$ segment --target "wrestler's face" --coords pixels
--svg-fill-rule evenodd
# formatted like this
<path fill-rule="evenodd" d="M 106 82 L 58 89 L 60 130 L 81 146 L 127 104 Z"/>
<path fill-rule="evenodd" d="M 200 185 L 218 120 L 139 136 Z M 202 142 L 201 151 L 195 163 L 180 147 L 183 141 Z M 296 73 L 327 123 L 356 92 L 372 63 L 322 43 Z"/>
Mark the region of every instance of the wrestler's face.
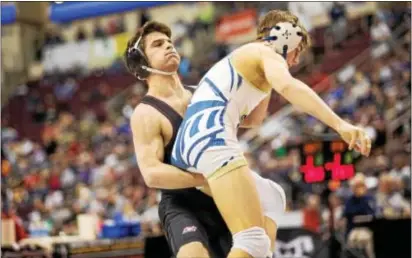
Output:
<path fill-rule="evenodd" d="M 290 68 L 298 64 L 300 60 L 300 52 L 296 49 L 289 53 L 288 54 L 286 60 L 289 67 Z"/>
<path fill-rule="evenodd" d="M 149 63 L 151 67 L 162 71 L 171 72 L 176 72 L 179 66 L 180 62 L 180 57 L 173 45 L 170 38 L 164 34 L 159 32 L 152 32 L 145 37 L 145 53 L 148 59 Z"/>

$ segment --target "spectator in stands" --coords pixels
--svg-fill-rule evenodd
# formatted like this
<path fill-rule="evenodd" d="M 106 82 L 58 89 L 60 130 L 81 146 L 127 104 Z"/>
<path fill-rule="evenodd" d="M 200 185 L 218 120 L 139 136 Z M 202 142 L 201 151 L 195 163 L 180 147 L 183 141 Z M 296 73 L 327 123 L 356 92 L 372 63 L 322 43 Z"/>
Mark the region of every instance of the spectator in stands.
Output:
<path fill-rule="evenodd" d="M 51 231 L 51 225 L 44 220 L 39 212 L 35 211 L 30 214 L 30 222 L 28 227 L 30 234 L 31 237 L 48 236 L 50 231 Z"/>
<path fill-rule="evenodd" d="M 309 15 L 305 12 L 305 8 L 304 8 L 306 3 L 304 2 L 295 2 L 292 1 L 288 2 L 288 10 L 296 15 L 299 19 L 299 20 L 309 33 L 310 32 L 311 32 L 313 28 L 310 15 Z"/>
<path fill-rule="evenodd" d="M 126 30 L 125 24 L 124 17 L 123 15 L 119 15 L 116 17 L 117 29 L 117 33 L 124 33 Z"/>
<path fill-rule="evenodd" d="M 368 256 L 368 258 L 374 258 L 373 241 L 372 232 L 368 229 L 364 227 L 355 227 L 356 223 L 359 222 L 364 221 L 364 219 L 372 219 L 375 214 L 376 209 L 375 200 L 373 196 L 371 196 L 367 193 L 367 189 L 365 181 L 365 176 L 362 174 L 357 174 L 350 182 L 352 189 L 353 194 L 346 203 L 344 209 L 343 213 L 343 217 L 346 218 L 346 232 L 345 232 L 348 237 L 348 243 L 349 247 L 360 248 L 365 249 Z"/>
<path fill-rule="evenodd" d="M 16 214 L 16 210 L 12 206 L 8 206 L 8 207 L 3 205 L 1 214 L 1 218 L 2 222 L 7 219 L 11 219 L 14 223 L 15 233 L 15 239 L 17 242 L 28 237 L 28 235 L 24 227 L 22 218 Z M 4 204 L 3 200 L 1 204 Z"/>
<path fill-rule="evenodd" d="M 350 90 L 351 99 L 352 97 L 355 101 L 359 101 L 365 99 L 369 93 L 370 85 L 370 83 L 368 79 L 362 72 L 358 71 L 357 71 L 354 76 L 353 80 L 353 84 Z"/>
<path fill-rule="evenodd" d="M 27 109 L 29 112 L 33 112 L 35 109 L 38 103 L 40 103 L 41 99 L 40 95 L 37 89 L 33 90 L 32 91 L 30 94 L 28 94 L 26 105 Z"/>
<path fill-rule="evenodd" d="M 303 209 L 303 227 L 306 229 L 315 233 L 319 233 L 320 231 L 321 222 L 320 205 L 320 197 L 317 195 L 312 194 L 308 196 L 306 203 L 306 205 Z"/>
<path fill-rule="evenodd" d="M 113 217 L 117 214 L 121 214 L 123 211 L 126 203 L 126 199 L 120 194 L 119 193 L 116 186 L 114 186 L 109 190 L 108 199 L 107 197 L 106 211 L 109 217 Z"/>
<path fill-rule="evenodd" d="M 43 58 L 43 46 L 40 39 L 35 39 L 33 46 L 34 48 L 34 61 L 39 62 L 41 62 Z"/>
<path fill-rule="evenodd" d="M 179 55 L 181 56 L 181 60 L 178 71 L 181 76 L 184 77 L 188 77 L 190 75 L 190 71 L 191 67 L 190 59 L 184 56 L 185 55 Z"/>
<path fill-rule="evenodd" d="M 159 195 L 155 189 L 150 189 L 148 195 L 146 202 L 145 212 L 142 215 L 142 222 L 147 224 L 148 233 L 152 235 L 160 235 L 162 231 L 161 229 L 159 216 L 158 213 L 158 199 Z"/>
<path fill-rule="evenodd" d="M 62 229 L 63 235 L 72 236 L 78 236 L 77 221 L 75 216 L 72 216 L 68 218 L 61 224 L 63 224 Z"/>
<path fill-rule="evenodd" d="M 64 39 L 61 36 L 57 28 L 53 28 L 51 27 L 49 28 L 48 28 L 45 34 L 45 37 L 44 42 L 45 46 L 49 46 L 61 44 L 65 43 Z"/>
<path fill-rule="evenodd" d="M 36 123 L 43 123 L 45 120 L 47 116 L 47 115 L 46 111 L 45 106 L 42 102 L 38 102 L 34 108 L 34 110 L 32 113 L 32 120 Z"/>
<path fill-rule="evenodd" d="M 101 39 L 106 37 L 107 36 L 103 28 L 101 22 L 102 24 L 102 20 L 101 19 L 97 19 L 94 25 L 94 27 L 93 34 L 96 39 Z"/>
<path fill-rule="evenodd" d="M 173 34 L 173 42 L 174 40 L 175 44 L 180 45 L 179 43 L 181 43 L 183 37 L 184 37 L 188 34 L 189 24 L 187 24 L 184 20 L 180 19 L 179 19 L 173 24 L 172 28 Z"/>
<path fill-rule="evenodd" d="M 388 214 L 391 213 L 391 209 L 389 200 L 391 192 L 392 192 L 392 178 L 389 174 L 384 174 L 379 177 L 379 181 L 378 190 L 376 194 L 377 207 L 377 211 L 376 215 L 379 216 L 387 216 L 384 214 Z"/>
<path fill-rule="evenodd" d="M 402 47 L 408 52 L 410 52 L 411 40 L 411 31 L 408 31 L 404 36 L 402 40 Z"/>
<path fill-rule="evenodd" d="M 113 18 L 109 21 L 107 31 L 109 35 L 114 35 L 116 34 L 125 32 L 125 30 L 124 17 L 121 15 L 117 15 L 117 16 Z"/>
<path fill-rule="evenodd" d="M 349 234 L 353 228 L 356 216 L 360 216 L 367 215 L 374 216 L 376 207 L 375 206 L 375 199 L 371 196 L 367 194 L 367 188 L 365 182 L 365 176 L 362 174 L 358 174 L 351 180 L 350 184 L 352 189 L 352 196 L 346 201 L 343 213 L 343 217 L 345 217 L 347 221 L 346 234 Z"/>
<path fill-rule="evenodd" d="M 378 44 L 385 42 L 391 37 L 391 33 L 390 29 L 386 23 L 385 24 L 384 20 L 377 17 L 375 17 L 375 19 L 370 31 L 372 40 L 372 43 L 377 45 Z"/>
<path fill-rule="evenodd" d="M 82 41 L 87 39 L 87 36 L 85 31 L 83 27 L 79 27 L 77 32 L 76 39 L 78 41 Z"/>
<path fill-rule="evenodd" d="M 11 165 L 9 161 L 5 159 L 2 158 L 1 163 L 1 176 L 2 182 L 4 182 L 6 186 L 7 184 L 7 176 L 10 174 L 11 170 Z"/>
<path fill-rule="evenodd" d="M 379 182 L 379 186 L 378 191 L 376 194 L 377 202 L 377 206 L 378 216 L 380 216 L 391 219 L 397 219 L 405 217 L 410 217 L 410 204 L 401 193 L 403 190 L 403 183 L 400 179 L 388 174 L 385 174 L 380 176 Z"/>
<path fill-rule="evenodd" d="M 206 32 L 208 32 L 210 27 L 213 23 L 215 18 L 215 5 L 210 2 L 201 2 L 200 5 L 199 9 L 199 13 L 195 23 L 194 26 L 197 29 L 195 30 L 200 29 Z"/>
<path fill-rule="evenodd" d="M 1 124 L 1 141 L 4 142 L 8 142 L 17 139 L 18 135 L 17 131 L 13 128 L 9 126 L 9 124 L 8 119 L 4 119 Z M 2 155 L 4 155 L 3 153 Z"/>
<path fill-rule="evenodd" d="M 68 78 L 64 80 L 66 81 L 60 83 L 55 86 L 54 92 L 56 97 L 58 101 L 62 102 L 66 102 L 70 100 L 73 96 L 78 88 L 78 85 L 75 79 L 71 78 Z"/>
<path fill-rule="evenodd" d="M 334 214 L 333 220 L 333 224 L 334 230 L 339 231 L 343 230 L 342 229 L 342 224 L 343 206 L 340 199 L 336 193 L 331 193 L 328 200 L 330 207 L 329 209 L 325 209 L 322 213 L 322 218 L 325 223 L 328 226 L 332 226 L 330 225 L 331 221 L 331 217 L 330 209 L 332 209 Z"/>
<path fill-rule="evenodd" d="M 329 15 L 332 23 L 331 26 L 334 42 L 335 47 L 342 48 L 342 41 L 346 38 L 347 34 L 347 19 L 346 8 L 345 3 L 339 2 L 334 2 L 332 7 L 331 7 Z"/>
<path fill-rule="evenodd" d="M 57 118 L 59 110 L 61 109 L 61 107 L 59 108 L 56 102 L 56 97 L 52 94 L 47 94 L 44 99 L 45 115 L 44 120 L 45 118 L 45 122 L 49 121 L 53 121 Z"/>
<path fill-rule="evenodd" d="M 395 177 L 393 179 L 393 191 L 391 199 L 391 202 L 393 202 L 393 205 L 399 216 L 399 218 L 410 218 L 411 216 L 410 193 L 408 197 L 406 192 L 405 185 L 407 183 L 411 184 L 410 183 L 410 179 L 407 181 L 403 181 L 401 178 Z"/>
<path fill-rule="evenodd" d="M 393 157 L 393 168 L 390 172 L 391 176 L 395 177 L 393 178 L 398 178 L 406 182 L 411 180 L 410 179 L 411 175 L 411 170 L 409 157 L 405 154 L 401 152 L 400 153 L 396 153 Z"/>
<path fill-rule="evenodd" d="M 141 98 L 140 95 L 142 95 L 138 93 L 134 90 L 131 94 L 132 95 L 128 96 L 123 107 L 121 112 L 125 118 L 129 119 L 131 115 L 134 110 L 134 107 L 139 103 Z"/>

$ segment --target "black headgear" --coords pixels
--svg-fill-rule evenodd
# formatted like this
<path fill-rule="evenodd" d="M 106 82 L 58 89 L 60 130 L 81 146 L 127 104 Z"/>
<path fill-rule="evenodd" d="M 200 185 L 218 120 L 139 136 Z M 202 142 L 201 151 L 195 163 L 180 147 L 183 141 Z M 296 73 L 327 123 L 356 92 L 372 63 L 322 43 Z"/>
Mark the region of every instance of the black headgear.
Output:
<path fill-rule="evenodd" d="M 127 56 L 132 60 L 139 60 L 139 64 L 137 68 L 138 70 L 135 75 L 136 75 L 139 80 L 144 80 L 148 77 L 151 72 L 163 75 L 172 75 L 176 73 L 174 72 L 166 72 L 152 68 L 149 65 L 148 59 L 147 58 L 143 51 L 140 47 L 140 41 L 142 40 L 142 36 L 140 36 L 135 43 L 128 51 Z"/>

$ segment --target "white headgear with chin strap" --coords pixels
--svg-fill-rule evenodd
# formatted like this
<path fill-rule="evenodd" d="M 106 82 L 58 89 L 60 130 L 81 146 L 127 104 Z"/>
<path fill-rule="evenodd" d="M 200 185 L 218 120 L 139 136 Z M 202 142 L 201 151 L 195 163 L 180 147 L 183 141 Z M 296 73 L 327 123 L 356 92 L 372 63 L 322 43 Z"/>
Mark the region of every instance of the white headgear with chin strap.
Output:
<path fill-rule="evenodd" d="M 281 22 L 268 29 L 270 30 L 268 36 L 264 37 L 263 40 L 268 41 L 275 47 L 275 51 L 280 54 L 286 59 L 287 53 L 289 53 L 296 49 L 299 45 L 302 39 L 303 34 L 301 28 L 295 24 L 287 22 Z"/>

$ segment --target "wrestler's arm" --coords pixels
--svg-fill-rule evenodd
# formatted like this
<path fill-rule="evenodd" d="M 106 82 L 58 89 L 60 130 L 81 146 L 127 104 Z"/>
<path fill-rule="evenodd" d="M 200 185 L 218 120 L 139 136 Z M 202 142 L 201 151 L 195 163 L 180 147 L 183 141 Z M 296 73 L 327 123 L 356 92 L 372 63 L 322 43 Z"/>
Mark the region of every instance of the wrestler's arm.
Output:
<path fill-rule="evenodd" d="M 261 125 L 267 115 L 267 111 L 271 97 L 271 93 L 269 93 L 267 97 L 258 104 L 252 111 L 243 121 L 240 125 L 241 128 L 252 128 Z"/>
<path fill-rule="evenodd" d="M 164 157 L 164 144 L 159 121 L 156 121 L 157 116 L 154 116 L 150 109 L 144 106 L 138 106 L 131 117 L 131 125 L 134 145 L 137 161 L 147 187 L 163 189 L 177 189 L 194 187 L 201 186 L 206 183 L 203 175 L 186 172 L 175 167 L 162 162 Z"/>
<path fill-rule="evenodd" d="M 305 112 L 315 117 L 338 132 L 340 125 L 344 122 L 341 118 L 333 112 L 329 106 L 308 86 L 299 80 L 292 77 L 285 61 L 283 58 L 268 47 L 261 47 L 260 64 L 263 71 L 268 82 L 272 87 L 275 90 L 293 105 L 301 109 Z"/>

